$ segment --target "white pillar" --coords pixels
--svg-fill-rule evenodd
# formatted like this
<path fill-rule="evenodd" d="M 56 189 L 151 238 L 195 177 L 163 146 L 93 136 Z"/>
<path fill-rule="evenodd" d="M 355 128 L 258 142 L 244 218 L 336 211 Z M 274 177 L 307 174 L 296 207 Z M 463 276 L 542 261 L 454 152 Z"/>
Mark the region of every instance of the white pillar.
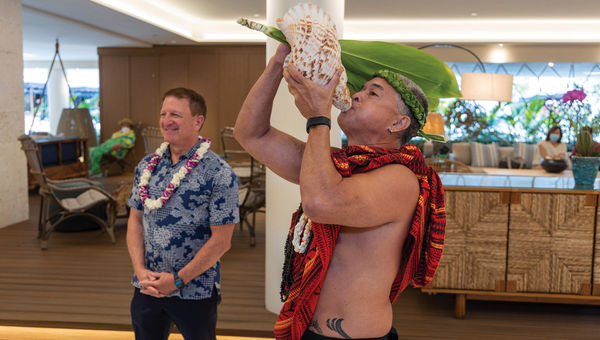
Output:
<path fill-rule="evenodd" d="M 56 133 L 62 112 L 63 109 L 69 107 L 69 97 L 68 86 L 59 63 L 57 59 L 55 62 L 48 81 L 47 89 L 48 109 L 50 124 L 50 133 L 54 135 Z"/>
<path fill-rule="evenodd" d="M 0 195 L 0 228 L 8 226 L 29 219 L 26 160 L 17 138 L 23 134 L 24 128 L 23 54 L 22 43 L 22 9 L 21 0 L 1 0 L 0 5 L 0 74 L 3 78 L 0 82 L 0 145 L 2 145 L 2 152 L 0 152 L 0 161 L 2 172 L 0 179 L 0 188 L 2 188 L 2 195 Z"/>
<path fill-rule="evenodd" d="M 273 313 L 278 313 L 283 305 L 280 301 L 280 287 L 283 262 L 284 247 L 291 220 L 291 214 L 298 208 L 300 201 L 299 189 L 297 185 L 287 182 L 268 170 L 266 186 L 266 242 L 265 265 L 265 298 L 266 308 Z M 273 114 L 271 120 L 273 126 L 302 140 L 306 140 L 305 120 L 299 113 L 294 104 L 293 98 L 289 93 L 284 79 L 281 84 L 273 105 Z M 316 4 L 325 10 L 336 23 L 338 38 L 342 37 L 344 10 L 344 0 L 312 0 L 311 2 Z M 267 25 L 276 26 L 276 19 L 282 17 L 288 9 L 297 4 L 298 0 L 267 0 Z M 334 108 L 332 115 L 331 141 L 334 146 L 341 146 L 341 136 L 339 127 L 336 122 L 339 111 Z M 275 52 L 279 43 L 272 39 L 267 39 L 267 62 Z"/>

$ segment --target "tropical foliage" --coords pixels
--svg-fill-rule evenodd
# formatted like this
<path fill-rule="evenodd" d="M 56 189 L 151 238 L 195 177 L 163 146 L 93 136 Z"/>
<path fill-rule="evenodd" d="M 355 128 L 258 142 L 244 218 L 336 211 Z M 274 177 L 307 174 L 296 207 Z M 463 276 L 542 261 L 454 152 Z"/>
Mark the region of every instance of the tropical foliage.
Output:
<path fill-rule="evenodd" d="M 512 140 L 511 136 L 495 128 L 499 120 L 499 110 L 503 105 L 499 104 L 489 111 L 475 102 L 458 99 L 456 99 L 443 110 L 447 129 L 447 134 L 453 142 L 476 141 L 486 143 L 490 143 L 494 142 L 504 145 L 512 144 Z"/>
<path fill-rule="evenodd" d="M 444 107 L 443 111 L 445 116 L 448 136 L 452 141 L 477 141 L 485 143 L 495 142 L 504 145 L 510 145 L 516 141 L 527 142 L 536 142 L 543 138 L 549 129 L 554 126 L 560 126 L 563 133 L 563 142 L 571 145 L 575 143 L 579 126 L 600 127 L 600 114 L 593 111 L 591 105 L 585 101 L 585 94 L 579 86 L 568 92 L 563 96 L 551 96 L 545 97 L 539 96 L 510 103 L 496 105 L 487 109 L 475 102 L 471 101 L 455 100 Z"/>

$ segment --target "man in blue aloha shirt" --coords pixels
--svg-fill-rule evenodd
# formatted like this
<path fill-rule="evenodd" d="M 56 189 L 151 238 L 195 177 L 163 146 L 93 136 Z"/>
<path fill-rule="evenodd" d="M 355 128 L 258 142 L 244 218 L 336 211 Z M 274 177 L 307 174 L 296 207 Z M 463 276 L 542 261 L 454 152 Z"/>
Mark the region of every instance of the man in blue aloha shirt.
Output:
<path fill-rule="evenodd" d="M 137 339 L 167 339 L 174 322 L 185 339 L 216 339 L 217 304 L 220 300 L 220 258 L 230 247 L 234 225 L 239 221 L 238 181 L 231 168 L 208 148 L 210 142 L 197 136 L 206 116 L 206 106 L 203 97 L 190 89 L 176 88 L 165 93 L 160 114 L 160 128 L 167 146 L 159 148 L 155 154 L 146 156 L 137 166 L 132 193 L 128 203 L 131 208 L 127 233 L 127 243 L 135 274 L 132 281 L 135 288 L 131 305 L 132 325 Z"/>

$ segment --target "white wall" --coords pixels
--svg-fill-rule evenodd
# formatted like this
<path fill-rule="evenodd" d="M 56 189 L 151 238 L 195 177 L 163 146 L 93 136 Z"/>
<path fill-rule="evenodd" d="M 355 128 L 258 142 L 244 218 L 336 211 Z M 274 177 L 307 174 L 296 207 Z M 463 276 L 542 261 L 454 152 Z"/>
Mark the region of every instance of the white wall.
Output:
<path fill-rule="evenodd" d="M 283 304 L 280 300 L 280 289 L 281 277 L 284 259 L 284 247 L 291 220 L 291 214 L 298 208 L 300 201 L 299 186 L 284 180 L 271 171 L 267 171 L 266 184 L 266 238 L 265 261 L 265 302 L 267 310 L 278 314 Z M 305 128 L 306 121 L 300 114 L 294 104 L 294 99 L 289 93 L 286 82 L 282 80 L 273 104 L 273 112 L 270 123 L 277 128 L 305 142 L 307 136 Z M 344 10 L 344 2 L 340 0 L 312 0 L 311 2 L 320 6 L 331 16 L 338 28 L 338 38 L 342 33 Z M 274 26 L 276 18 L 283 16 L 288 9 L 296 5 L 297 0 L 267 0 L 267 16 L 268 24 Z M 332 108 L 332 122 L 330 138 L 332 146 L 341 147 L 341 131 L 337 123 L 337 117 L 339 110 Z M 267 51 L 266 56 L 268 61 L 275 52 L 279 43 L 269 38 L 266 45 Z"/>
<path fill-rule="evenodd" d="M 21 0 L 1 0 L 0 5 L 0 75 L 1 79 L 0 84 L 0 142 L 2 146 L 0 154 L 0 187 L 2 191 L 0 198 L 0 228 L 29 219 L 26 160 L 17 138 L 24 132 L 24 106 L 22 44 L 22 29 Z"/>

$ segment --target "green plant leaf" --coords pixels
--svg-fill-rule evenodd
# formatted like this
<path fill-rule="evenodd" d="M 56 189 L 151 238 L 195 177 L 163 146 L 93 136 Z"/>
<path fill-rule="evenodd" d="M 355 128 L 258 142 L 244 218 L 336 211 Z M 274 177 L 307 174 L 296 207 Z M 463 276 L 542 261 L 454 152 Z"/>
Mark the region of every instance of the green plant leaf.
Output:
<path fill-rule="evenodd" d="M 385 42 L 371 41 L 340 40 L 342 62 L 348 75 L 348 87 L 352 93 L 359 91 L 364 83 L 372 78 L 379 69 L 388 69 L 401 74 L 418 84 L 429 98 L 438 98 L 457 97 L 461 96 L 453 71 L 443 62 L 426 52 L 404 45 Z"/>
<path fill-rule="evenodd" d="M 285 35 L 278 29 L 274 27 L 268 27 L 271 29 L 265 33 L 267 36 L 272 38 L 284 44 L 289 46 L 289 44 L 286 39 Z"/>
<path fill-rule="evenodd" d="M 591 137 L 588 133 L 581 130 L 580 129 L 577 135 L 577 144 L 576 146 L 577 150 L 576 155 L 586 157 L 593 156 L 595 153 Z"/>
<path fill-rule="evenodd" d="M 429 112 L 436 112 L 437 109 L 439 105 L 439 98 L 437 97 L 429 97 L 428 100 L 428 106 Z"/>
<path fill-rule="evenodd" d="M 359 91 L 365 82 L 371 79 L 376 72 L 382 69 L 388 69 L 403 75 L 415 82 L 425 93 L 431 103 L 437 103 L 439 98 L 461 97 L 454 73 L 445 63 L 428 53 L 409 46 L 385 42 L 371 41 L 339 40 L 341 48 L 341 59 L 348 77 L 347 85 L 352 94 Z M 282 43 L 289 45 L 284 35 L 278 28 L 271 26 L 266 26 L 243 18 L 237 21 L 245 26 L 262 32 L 266 35 Z"/>

